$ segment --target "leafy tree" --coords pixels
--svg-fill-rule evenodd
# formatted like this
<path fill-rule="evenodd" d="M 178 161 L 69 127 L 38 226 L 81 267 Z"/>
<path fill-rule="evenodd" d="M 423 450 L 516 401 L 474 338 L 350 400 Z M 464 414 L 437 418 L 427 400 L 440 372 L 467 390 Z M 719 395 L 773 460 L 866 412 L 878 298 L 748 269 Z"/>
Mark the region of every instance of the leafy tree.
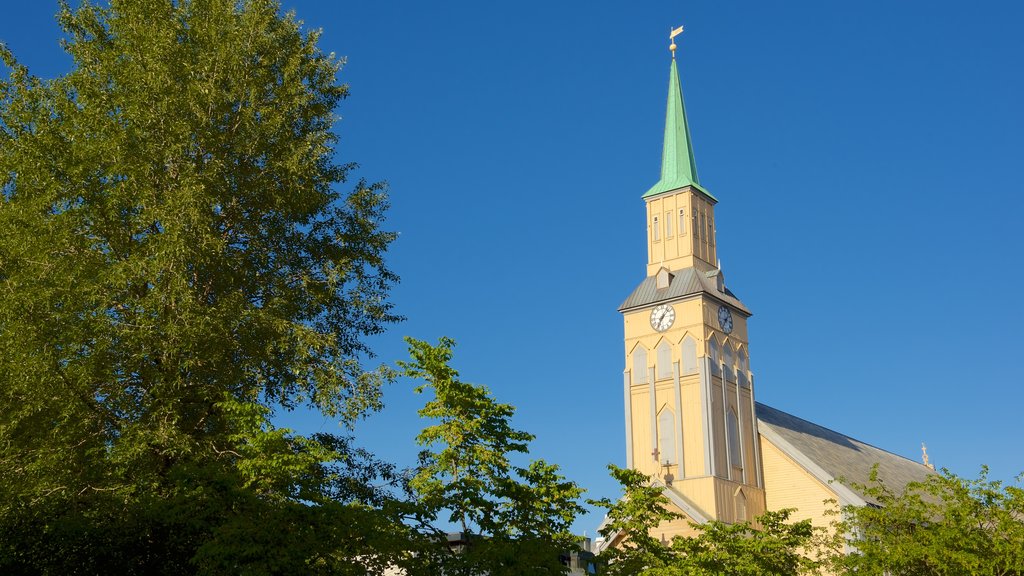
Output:
<path fill-rule="evenodd" d="M 442 337 L 436 346 L 407 337 L 412 360 L 400 363 L 407 376 L 425 380 L 416 392 L 431 392 L 432 396 L 418 414 L 435 422 L 420 433 L 416 441 L 425 448 L 418 471 L 410 482 L 430 526 L 447 514 L 446 520 L 458 526 L 468 544 L 456 550 L 442 545 L 438 559 L 444 574 L 486 574 L 492 576 L 530 574 L 563 574 L 568 569 L 559 562 L 559 556 L 579 546 L 578 539 L 569 531 L 573 520 L 583 511 L 579 501 L 583 489 L 561 476 L 557 466 L 536 459 L 523 468 L 513 462 L 513 456 L 528 453 L 533 436 L 512 426 L 513 406 L 496 402 L 486 387 L 463 382 L 450 364 L 454 341 Z"/>
<path fill-rule="evenodd" d="M 394 235 L 379 228 L 387 205 L 382 185 L 359 182 L 346 194 L 337 191 L 353 167 L 334 161 L 333 111 L 348 91 L 335 80 L 341 64 L 273 0 L 111 0 L 108 6 L 62 4 L 58 16 L 74 68 L 53 81 L 36 78 L 1 45 L 0 114 L 0 494 L 0 573 L 275 573 L 358 572 L 365 563 L 381 562 L 387 539 L 403 539 L 402 510 L 390 503 L 388 490 L 401 483 L 394 470 L 332 435 L 305 438 L 271 426 L 272 411 L 307 406 L 348 423 L 380 405 L 379 387 L 392 376 L 388 369 L 366 370 L 359 359 L 370 354 L 364 340 L 396 320 L 387 293 L 396 279 L 382 258 Z"/>
<path fill-rule="evenodd" d="M 607 520 L 599 531 L 605 538 L 618 540 L 619 544 L 607 549 L 599 557 L 603 568 L 602 573 L 611 576 L 628 576 L 647 573 L 646 571 L 668 567 L 674 559 L 673 550 L 650 533 L 664 522 L 684 517 L 671 509 L 663 487 L 652 485 L 650 477 L 636 470 L 620 468 L 610 463 L 609 468 L 611 476 L 622 485 L 624 496 L 616 501 L 605 499 L 590 501 L 592 505 L 607 509 Z"/>
<path fill-rule="evenodd" d="M 820 534 L 812 526 L 809 520 L 789 523 L 790 510 L 765 512 L 753 522 L 726 523 L 714 520 L 704 524 L 690 523 L 697 533 L 691 537 L 675 536 L 670 543 L 662 542 L 650 535 L 663 522 L 684 517 L 669 508 L 670 502 L 663 494 L 664 488 L 652 485 L 650 477 L 640 472 L 610 465 L 611 474 L 624 487 L 624 496 L 615 502 L 606 499 L 592 502 L 608 509 L 607 522 L 601 530 L 603 536 L 617 542 L 599 556 L 605 574 L 616 576 L 714 576 L 725 574 L 740 576 L 793 576 L 805 574 L 818 574 L 823 565 Z"/>
<path fill-rule="evenodd" d="M 872 471 L 869 484 L 857 488 L 877 502 L 879 506 L 845 507 L 840 527 L 854 552 L 836 557 L 836 572 L 864 575 L 921 576 L 972 575 L 1024 575 L 1024 489 L 1019 485 L 1007 485 L 987 478 L 988 469 L 983 467 L 978 479 L 963 479 L 947 470 L 929 476 L 923 481 L 909 483 L 899 494 L 878 479 L 877 469 Z"/>
<path fill-rule="evenodd" d="M 690 538 L 673 538 L 672 549 L 676 556 L 674 571 L 651 572 L 652 575 L 683 574 L 697 576 L 728 574 L 738 576 L 792 576 L 808 574 L 820 574 L 824 563 L 818 550 L 819 535 L 808 519 L 789 523 L 791 510 L 768 511 L 757 517 L 754 523 L 746 521 L 732 524 L 716 521 L 696 526 L 699 534 Z"/>

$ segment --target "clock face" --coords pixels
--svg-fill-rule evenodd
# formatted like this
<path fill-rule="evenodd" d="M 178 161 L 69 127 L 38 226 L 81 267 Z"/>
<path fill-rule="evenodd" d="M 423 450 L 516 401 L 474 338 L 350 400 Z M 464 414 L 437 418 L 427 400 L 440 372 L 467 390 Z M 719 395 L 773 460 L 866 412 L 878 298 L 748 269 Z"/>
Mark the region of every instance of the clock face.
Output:
<path fill-rule="evenodd" d="M 733 320 L 731 310 L 723 305 L 718 308 L 718 321 L 721 328 L 726 334 L 731 333 L 733 326 Z"/>
<path fill-rule="evenodd" d="M 662 332 L 670 328 L 674 321 L 675 315 L 673 307 L 668 304 L 663 304 L 654 308 L 651 313 L 650 320 L 651 325 L 657 332 Z"/>

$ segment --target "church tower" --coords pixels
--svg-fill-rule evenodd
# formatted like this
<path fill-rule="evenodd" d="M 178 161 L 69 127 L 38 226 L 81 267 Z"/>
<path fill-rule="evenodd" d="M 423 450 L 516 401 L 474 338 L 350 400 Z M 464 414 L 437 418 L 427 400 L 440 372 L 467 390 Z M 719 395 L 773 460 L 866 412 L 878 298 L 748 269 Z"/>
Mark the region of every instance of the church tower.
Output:
<path fill-rule="evenodd" d="M 679 79 L 673 41 L 669 79 L 661 177 L 642 197 L 645 203 L 647 256 L 646 277 L 619 308 L 625 323 L 625 354 L 624 389 L 627 466 L 652 476 L 667 486 L 666 495 L 695 522 L 718 519 L 727 522 L 750 520 L 766 510 L 746 322 L 751 313 L 727 286 L 718 264 L 714 207 L 718 200 L 700 184 Z M 678 526 L 679 533 L 687 530 L 685 522 Z M 672 39 L 683 30 L 673 30 Z"/>

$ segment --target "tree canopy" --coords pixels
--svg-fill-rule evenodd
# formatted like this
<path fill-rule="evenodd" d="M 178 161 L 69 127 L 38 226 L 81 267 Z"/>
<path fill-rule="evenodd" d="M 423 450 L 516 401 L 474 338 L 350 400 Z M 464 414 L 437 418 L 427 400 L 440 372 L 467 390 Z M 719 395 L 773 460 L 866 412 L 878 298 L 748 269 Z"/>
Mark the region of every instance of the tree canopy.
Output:
<path fill-rule="evenodd" d="M 478 575 L 563 574 L 568 570 L 559 557 L 579 548 L 579 540 L 571 532 L 571 524 L 583 510 L 579 501 L 583 490 L 562 476 L 557 466 L 538 459 L 522 465 L 515 460 L 528 454 L 533 435 L 512 427 L 513 406 L 497 402 L 485 387 L 464 382 L 450 365 L 455 341 L 443 337 L 436 346 L 408 337 L 411 360 L 400 363 L 407 376 L 425 381 L 416 391 L 432 395 L 418 414 L 430 422 L 416 439 L 423 448 L 418 469 L 409 484 L 430 527 L 449 521 L 458 528 L 467 544 L 456 549 L 444 548 L 441 560 L 441 573 L 452 575 Z"/>
<path fill-rule="evenodd" d="M 821 574 L 828 556 L 822 555 L 824 539 L 823 530 L 814 528 L 809 520 L 789 522 L 791 510 L 769 511 L 756 518 L 754 522 L 746 521 L 731 524 L 715 520 L 703 524 L 691 522 L 695 536 L 674 536 L 670 542 L 664 542 L 652 536 L 651 532 L 663 522 L 684 517 L 672 509 L 663 487 L 652 484 L 650 477 L 636 470 L 623 469 L 610 465 L 611 475 L 622 484 L 624 495 L 617 500 L 604 499 L 592 502 L 608 510 L 606 521 L 601 530 L 602 536 L 613 540 L 615 544 L 599 555 L 603 574 L 611 576 L 714 576 L 724 574 L 740 576 L 791 576 Z"/>
<path fill-rule="evenodd" d="M 1024 490 L 1021 486 L 988 479 L 988 470 L 983 467 L 977 479 L 962 478 L 947 470 L 928 476 L 924 481 L 911 483 L 898 492 L 878 479 L 877 469 L 872 472 L 870 484 L 857 487 L 877 502 L 877 506 L 845 507 L 839 528 L 848 540 L 851 553 L 836 556 L 837 571 L 852 574 L 907 576 L 949 576 L 963 574 L 998 576 L 1024 576 Z"/>
<path fill-rule="evenodd" d="M 365 369 L 366 339 L 397 320 L 387 294 L 397 279 L 383 259 L 394 234 L 380 228 L 387 204 L 383 186 L 360 181 L 340 192 L 354 165 L 335 161 L 334 109 L 349 93 L 336 79 L 342 62 L 318 48 L 318 37 L 269 0 L 113 0 L 107 5 L 60 6 L 59 19 L 74 66 L 66 75 L 48 81 L 33 76 L 7 48 L 0 47 L 6 74 L 0 85 L 0 414 L 0 572 L 26 568 L 65 573 L 159 573 L 236 571 L 248 565 L 253 572 L 340 570 L 371 548 L 364 538 L 344 539 L 350 521 L 389 523 L 376 490 L 398 482 L 395 471 L 335 436 L 301 437 L 271 425 L 273 411 L 306 406 L 348 423 L 380 405 L 380 386 L 392 376 L 387 368 Z M 376 478 L 378 489 L 363 486 L 366 477 Z"/>

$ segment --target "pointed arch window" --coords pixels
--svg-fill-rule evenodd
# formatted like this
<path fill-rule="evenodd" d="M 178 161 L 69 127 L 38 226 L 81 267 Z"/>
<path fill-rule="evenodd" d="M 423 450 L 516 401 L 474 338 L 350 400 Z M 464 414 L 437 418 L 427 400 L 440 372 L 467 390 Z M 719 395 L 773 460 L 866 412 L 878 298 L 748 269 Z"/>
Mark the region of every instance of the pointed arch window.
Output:
<path fill-rule="evenodd" d="M 671 409 L 665 407 L 658 416 L 658 428 L 659 458 L 660 464 L 678 464 L 678 459 L 676 440 L 676 422 L 674 414 Z"/>
<path fill-rule="evenodd" d="M 738 379 L 742 385 L 749 386 L 750 384 L 748 376 L 749 368 L 749 364 L 747 355 L 744 349 L 740 348 L 738 351 Z"/>
<path fill-rule="evenodd" d="M 726 377 L 731 381 L 735 381 L 735 372 L 734 368 L 735 362 L 735 356 L 733 348 L 728 342 L 724 346 L 724 361 Z"/>
<path fill-rule="evenodd" d="M 681 236 L 685 235 L 686 231 L 686 220 L 687 218 L 685 209 L 680 209 L 678 216 L 678 234 Z"/>
<path fill-rule="evenodd" d="M 637 345 L 633 352 L 632 359 L 632 380 L 633 384 L 647 383 L 647 350 L 641 345 Z"/>
<path fill-rule="evenodd" d="M 673 235 L 673 224 L 671 216 L 671 212 L 666 212 L 665 215 L 666 238 L 671 238 Z"/>
<path fill-rule="evenodd" d="M 672 355 L 671 346 L 668 342 L 663 340 L 657 347 L 657 357 L 656 373 L 658 379 L 669 378 L 673 375 L 672 364 Z"/>
<path fill-rule="evenodd" d="M 689 335 L 684 338 L 681 346 L 682 364 L 682 370 L 683 374 L 691 374 L 697 372 L 697 364 L 696 341 Z"/>
<path fill-rule="evenodd" d="M 654 241 L 660 241 L 660 231 L 659 220 L 658 216 L 654 216 L 652 222 L 652 232 Z"/>
<path fill-rule="evenodd" d="M 710 355 L 711 370 L 713 374 L 720 375 L 720 357 L 719 346 L 716 339 L 713 336 L 708 343 L 709 357 Z"/>
<path fill-rule="evenodd" d="M 730 465 L 734 468 L 743 469 L 742 463 L 741 448 L 738 417 L 734 409 L 730 407 L 727 412 L 727 430 Z"/>

